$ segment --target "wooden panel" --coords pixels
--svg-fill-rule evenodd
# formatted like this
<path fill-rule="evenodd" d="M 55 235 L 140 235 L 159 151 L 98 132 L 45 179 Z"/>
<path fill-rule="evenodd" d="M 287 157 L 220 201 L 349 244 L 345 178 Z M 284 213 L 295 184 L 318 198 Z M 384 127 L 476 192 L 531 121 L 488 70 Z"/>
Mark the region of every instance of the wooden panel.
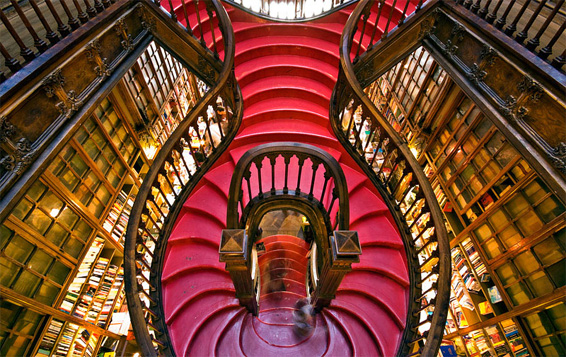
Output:
<path fill-rule="evenodd" d="M 435 28 L 431 31 L 430 38 L 432 42 L 452 65 L 468 80 L 468 85 L 479 92 L 498 112 L 500 118 L 505 118 L 502 126 L 510 125 L 538 150 L 559 173 L 566 177 L 566 131 L 563 114 L 566 110 L 564 88 L 560 91 L 536 80 L 537 76 L 536 68 L 531 69 L 514 59 L 516 55 L 510 47 L 500 46 L 467 26 L 463 19 L 458 18 L 445 7 L 430 15 L 436 18 Z"/>

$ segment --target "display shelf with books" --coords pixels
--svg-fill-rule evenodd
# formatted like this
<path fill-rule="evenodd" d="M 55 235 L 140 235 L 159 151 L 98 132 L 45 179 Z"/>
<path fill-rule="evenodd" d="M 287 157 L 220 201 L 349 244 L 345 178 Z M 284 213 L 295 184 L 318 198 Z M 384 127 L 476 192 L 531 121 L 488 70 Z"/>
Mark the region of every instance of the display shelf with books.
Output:
<path fill-rule="evenodd" d="M 95 239 L 85 255 L 81 264 L 78 269 L 74 279 L 69 286 L 64 299 L 59 308 L 60 310 L 69 314 L 73 312 L 76 304 L 81 294 L 83 287 L 90 275 L 93 266 L 105 243 L 104 239 L 100 237 L 95 238 Z"/>
<path fill-rule="evenodd" d="M 4 304 L 17 304 L 24 299 L 31 299 L 38 304 L 32 308 L 23 309 L 22 316 L 32 316 L 32 312 L 42 318 L 33 322 L 34 333 L 30 336 L 10 332 L 4 340 L 0 340 L 0 355 L 97 355 L 99 340 L 109 337 L 120 339 L 109 328 L 112 321 L 119 321 L 119 315 L 114 319 L 114 312 L 127 315 L 123 279 L 123 244 L 126 227 L 132 206 L 143 180 L 160 145 L 152 136 L 152 124 L 159 121 L 169 129 L 159 134 L 163 143 L 175 127 L 191 110 L 208 87 L 178 61 L 153 42 L 139 59 L 104 97 L 96 98 L 97 103 L 76 118 L 79 123 L 62 136 L 45 167 L 36 172 L 38 178 L 27 187 L 20 200 L 6 214 L 6 219 L 0 223 L 0 258 L 2 266 L 0 284 L 11 292 L 10 298 Z M 178 160 L 184 160 L 191 172 L 181 172 L 185 179 L 196 171 L 196 162 L 190 149 L 183 151 Z M 122 321 L 120 331 L 128 332 L 129 322 Z M 10 342 L 15 338 L 25 342 L 18 346 Z M 159 217 L 154 217 L 159 224 L 163 223 Z"/>
<path fill-rule="evenodd" d="M 419 161 L 431 183 L 444 216 L 451 242 L 453 263 L 452 292 L 448 322 L 446 333 L 451 340 L 495 325 L 502 335 L 501 316 L 511 318 L 528 353 L 532 355 L 553 347 L 555 352 L 566 353 L 566 345 L 557 338 L 525 338 L 525 334 L 537 335 L 537 326 L 556 319 L 530 314 L 528 320 L 522 317 L 531 307 L 528 302 L 538 298 L 543 304 L 551 305 L 565 287 L 566 248 L 564 242 L 566 227 L 565 199 L 558 196 L 549 188 L 549 183 L 532 168 L 534 164 L 513 142 L 501 125 L 449 78 L 449 74 L 436 63 L 431 63 L 423 83 L 411 76 L 419 58 L 429 58 L 419 49 L 401 61 L 365 89 L 366 93 L 382 114 L 394 115 L 401 107 L 408 118 L 403 126 L 398 123 L 397 130 L 407 140 L 410 150 Z M 491 346 L 489 354 L 504 355 L 501 342 L 491 342 L 490 335 L 497 339 L 493 328 L 483 332 L 479 349 L 473 336 L 465 341 L 480 355 L 484 345 Z M 549 322 L 545 324 L 553 331 L 564 331 Z M 418 86 L 416 97 L 410 94 Z"/>
<path fill-rule="evenodd" d="M 96 324 L 102 327 L 105 327 L 113 311 L 115 311 L 115 306 L 120 306 L 121 304 L 120 294 L 123 294 L 123 267 L 119 267 L 115 272 L 115 276 L 105 301 L 103 303 L 99 319 Z"/>
<path fill-rule="evenodd" d="M 116 242 L 123 246 L 126 229 L 130 213 L 138 191 L 138 187 L 130 177 L 127 177 L 125 182 L 122 187 L 103 224 L 104 229 L 109 233 Z"/>

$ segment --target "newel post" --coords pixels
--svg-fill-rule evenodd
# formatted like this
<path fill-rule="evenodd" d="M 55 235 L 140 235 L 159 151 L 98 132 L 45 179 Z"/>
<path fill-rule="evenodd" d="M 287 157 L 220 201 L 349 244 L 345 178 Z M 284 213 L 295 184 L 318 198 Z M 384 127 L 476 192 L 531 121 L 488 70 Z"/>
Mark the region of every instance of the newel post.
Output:
<path fill-rule="evenodd" d="M 357 231 L 335 231 L 329 238 L 330 246 L 330 253 L 328 259 L 324 259 L 323 267 L 322 267 L 318 284 L 313 297 L 313 304 L 318 311 L 330 304 L 331 300 L 335 298 L 336 292 L 345 275 L 352 270 L 352 263 L 357 263 L 362 252 L 358 237 Z"/>
<path fill-rule="evenodd" d="M 248 245 L 248 237 L 244 229 L 223 229 L 219 252 L 219 261 L 226 263 L 225 269 L 228 271 L 235 287 L 236 297 L 240 300 L 240 305 L 246 307 L 252 314 L 257 315 L 258 311 L 258 302 L 256 296 L 257 285 L 258 280 L 253 278 L 258 276 L 258 272 L 257 259 L 252 259 Z"/>

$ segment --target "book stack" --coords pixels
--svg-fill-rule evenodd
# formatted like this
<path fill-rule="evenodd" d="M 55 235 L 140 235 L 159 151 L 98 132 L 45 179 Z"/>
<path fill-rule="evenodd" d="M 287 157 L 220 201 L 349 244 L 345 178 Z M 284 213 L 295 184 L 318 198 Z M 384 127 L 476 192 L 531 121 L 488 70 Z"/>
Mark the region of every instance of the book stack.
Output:
<path fill-rule="evenodd" d="M 490 339 L 494 349 L 497 356 L 510 356 L 510 351 L 496 326 L 488 326 L 485 330 Z"/>
<path fill-rule="evenodd" d="M 455 267 L 458 271 L 468 291 L 475 293 L 481 292 L 481 286 L 472 273 L 470 269 L 465 261 L 462 257 L 460 251 L 457 256 L 459 262 L 455 262 Z"/>
<path fill-rule="evenodd" d="M 474 357 L 479 356 L 479 351 L 478 351 L 473 338 L 466 338 L 465 341 L 466 348 L 468 352 L 470 357 Z"/>
<path fill-rule="evenodd" d="M 89 286 L 86 290 L 81 296 L 73 314 L 73 315 L 78 317 L 84 320 L 86 316 L 94 295 L 97 289 L 93 286 Z"/>
<path fill-rule="evenodd" d="M 96 287 L 98 287 L 109 263 L 109 259 L 107 258 L 102 257 L 100 258 L 99 258 L 95 265 L 92 273 L 89 280 L 89 285 Z"/>
<path fill-rule="evenodd" d="M 70 285 L 63 301 L 59 309 L 69 314 L 73 311 L 73 308 L 78 299 L 83 286 L 89 277 L 93 263 L 100 252 L 104 244 L 104 239 L 97 237 L 87 252 L 83 260 L 73 281 Z"/>
<path fill-rule="evenodd" d="M 90 338 L 86 347 L 86 350 L 84 356 L 89 357 L 93 356 L 93 352 L 94 352 L 98 343 L 99 336 L 98 335 L 93 333 L 90 337 Z"/>
<path fill-rule="evenodd" d="M 73 343 L 79 326 L 71 323 L 67 323 L 60 338 L 56 348 L 56 356 L 67 356 L 70 351 L 71 347 Z"/>
<path fill-rule="evenodd" d="M 123 268 L 121 267 L 115 270 L 116 266 L 111 266 L 108 272 L 115 271 L 115 278 L 113 282 L 110 290 L 102 308 L 99 319 L 97 324 L 103 328 L 106 324 L 109 317 L 114 309 L 114 303 L 119 292 L 124 291 L 122 290 L 123 274 Z"/>
<path fill-rule="evenodd" d="M 479 331 L 475 331 L 470 334 L 473 338 L 475 342 L 475 344 L 479 353 L 482 357 L 493 357 L 493 354 L 489 346 L 483 333 L 482 333 L 480 329 Z"/>
<path fill-rule="evenodd" d="M 479 255 L 474 246 L 469 238 L 466 238 L 462 243 L 463 246 L 478 277 L 480 277 L 488 272 L 485 265 L 482 261 Z"/>
<path fill-rule="evenodd" d="M 63 326 L 64 322 L 54 319 L 52 319 L 50 324 L 40 344 L 37 354 L 41 356 L 44 355 L 48 357 L 51 353 Z"/>
<path fill-rule="evenodd" d="M 119 194 L 103 224 L 104 229 L 111 234 L 112 238 L 117 242 L 123 245 L 123 237 L 126 230 L 129 217 L 135 198 L 127 193 L 128 190 L 121 190 Z"/>
<path fill-rule="evenodd" d="M 436 185 L 435 189 L 434 187 L 434 192 L 438 202 L 441 209 L 446 212 L 450 212 L 452 210 L 451 209 L 447 211 L 446 209 L 446 205 L 448 201 L 440 185 Z M 433 172 L 431 168 L 430 173 L 431 176 Z"/>
<path fill-rule="evenodd" d="M 113 283 L 116 276 L 116 272 L 118 268 L 114 265 L 111 265 L 106 272 L 98 289 L 94 297 L 92 305 L 87 316 L 86 321 L 91 323 L 95 323 L 102 311 L 103 306 L 110 292 Z"/>
<path fill-rule="evenodd" d="M 516 326 L 511 320 L 506 320 L 501 323 L 504 330 L 504 333 L 510 345 L 512 350 L 516 357 L 523 357 L 530 356 L 521 336 L 520 335 Z"/>
<path fill-rule="evenodd" d="M 75 339 L 74 348 L 72 352 L 71 356 L 76 357 L 81 357 L 84 353 L 86 349 L 86 347 L 90 338 L 90 333 L 87 329 L 81 328 Z"/>

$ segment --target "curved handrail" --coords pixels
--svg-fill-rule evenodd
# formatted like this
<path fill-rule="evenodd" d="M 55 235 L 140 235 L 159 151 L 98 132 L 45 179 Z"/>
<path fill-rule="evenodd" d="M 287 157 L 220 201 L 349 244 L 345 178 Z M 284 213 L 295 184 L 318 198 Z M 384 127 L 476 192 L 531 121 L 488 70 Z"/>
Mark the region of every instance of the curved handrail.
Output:
<path fill-rule="evenodd" d="M 327 16 L 348 6 L 359 0 L 325 0 L 321 1 L 309 0 L 283 0 L 279 1 L 261 0 L 222 0 L 229 4 L 253 15 L 268 20 L 282 22 L 302 22 L 315 20 Z M 272 11 L 273 6 L 278 7 L 278 9 Z"/>
<path fill-rule="evenodd" d="M 334 244 L 336 240 L 346 238 L 359 245 L 357 233 L 349 231 L 349 206 L 348 189 L 344 174 L 336 159 L 323 150 L 307 144 L 291 142 L 278 142 L 260 145 L 247 151 L 239 160 L 234 170 L 229 191 L 227 213 L 227 229 L 223 231 L 222 242 L 240 241 L 238 250 L 227 244 L 219 249 L 220 261 L 227 262 L 226 269 L 230 272 L 241 306 L 245 306 L 256 315 L 259 299 L 253 300 L 253 286 L 257 286 L 257 282 L 247 274 L 251 269 L 247 258 L 253 251 L 260 222 L 265 213 L 277 209 L 287 208 L 297 210 L 309 218 L 314 234 L 311 250 L 311 258 L 307 274 L 314 279 L 307 283 L 307 294 L 312 296 L 316 307 L 320 309 L 328 305 L 335 295 L 336 289 L 352 263 L 359 262 L 360 251 L 342 251 Z M 319 270 L 321 283 L 318 285 Z M 332 223 L 332 216 L 336 217 Z"/>
<path fill-rule="evenodd" d="M 404 241 L 409 265 L 411 286 L 407 324 L 401 345 L 398 349 L 398 355 L 412 355 L 435 356 L 440 345 L 445 325 L 450 293 L 450 251 L 444 220 L 433 190 L 421 167 L 410 151 L 406 143 L 389 124 L 366 95 L 354 71 L 353 61 L 363 62 L 366 57 L 360 54 L 370 10 L 374 0 L 361 0 L 349 18 L 342 35 L 340 47 L 340 70 L 337 84 L 333 92 L 330 111 L 331 124 L 337 137 L 372 180 L 383 196 L 397 222 Z M 407 4 L 398 23 L 400 27 L 406 17 Z M 355 36 L 359 38 L 357 53 L 354 53 L 353 45 Z M 372 34 L 369 45 L 363 47 L 372 48 L 375 30 Z M 357 28 L 361 22 L 362 27 L 358 37 Z M 390 21 L 388 20 L 384 33 L 387 33 Z M 419 1 L 416 10 L 421 7 L 423 1 Z"/>
<path fill-rule="evenodd" d="M 159 284 L 161 265 L 161 254 L 165 251 L 164 247 L 177 215 L 184 202 L 201 177 L 226 148 L 234 137 L 240 125 L 243 107 L 240 91 L 233 72 L 234 62 L 234 33 L 226 11 L 217 0 L 204 0 L 207 12 L 217 17 L 219 26 L 226 45 L 224 59 L 215 84 L 178 126 L 161 148 L 145 178 L 132 208 L 128 223 L 124 249 L 125 259 L 124 267 L 125 287 L 129 311 L 137 342 L 144 356 L 157 356 L 156 347 L 161 354 L 175 355 L 171 349 L 161 309 Z M 206 48 L 207 44 L 203 41 L 202 46 Z"/>
<path fill-rule="evenodd" d="M 273 196 L 279 196 L 283 198 L 293 196 L 304 196 L 305 199 L 323 209 L 326 217 L 330 222 L 334 211 L 336 215 L 334 226 L 341 230 L 349 230 L 349 211 L 348 192 L 344 174 L 335 158 L 326 152 L 312 145 L 290 142 L 279 142 L 260 145 L 246 152 L 239 160 L 234 170 L 229 192 L 227 215 L 227 229 L 245 228 L 249 206 Z M 310 180 L 307 184 L 307 191 L 302 187 L 304 176 L 304 170 L 306 159 L 311 162 L 311 169 Z M 290 175 L 289 168 L 294 166 L 298 169 L 295 188 L 289 188 L 293 183 L 289 181 Z M 271 186 L 269 190 L 263 191 L 262 170 L 269 175 Z M 315 198 L 316 179 L 324 179 L 322 190 Z M 276 176 L 278 166 L 284 169 L 283 180 L 279 180 Z M 262 169 L 265 158 L 269 162 L 270 170 Z M 316 174 L 321 164 L 325 170 L 322 175 Z M 251 169 L 253 164 L 256 169 L 255 180 Z M 294 156 L 297 160 L 296 164 L 290 162 Z M 338 199 L 338 206 L 336 211 L 334 204 Z M 257 184 L 257 188 L 252 186 L 252 181 Z M 328 232 L 332 232 L 332 227 L 327 227 Z M 242 187 L 245 179 L 245 192 Z M 277 160 L 280 155 L 283 160 Z"/>

